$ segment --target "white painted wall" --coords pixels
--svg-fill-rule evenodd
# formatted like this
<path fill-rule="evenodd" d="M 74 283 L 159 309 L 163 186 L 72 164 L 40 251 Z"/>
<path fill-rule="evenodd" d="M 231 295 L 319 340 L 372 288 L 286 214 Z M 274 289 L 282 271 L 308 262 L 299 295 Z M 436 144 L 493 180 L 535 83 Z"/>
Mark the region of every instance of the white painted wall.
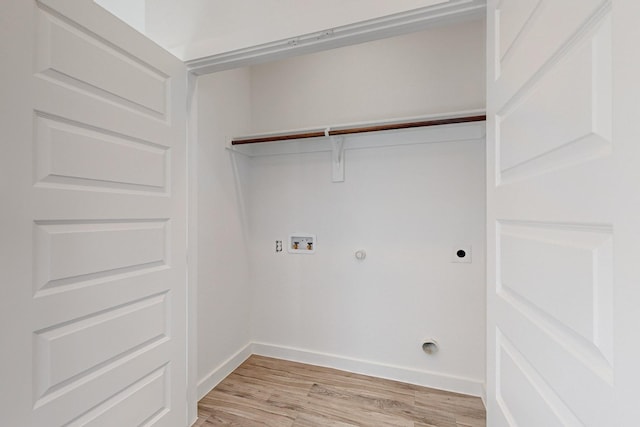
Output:
<path fill-rule="evenodd" d="M 377 368 L 369 365 L 389 365 L 415 371 L 414 381 L 418 381 L 421 372 L 464 378 L 477 384 L 484 382 L 484 164 L 484 143 L 475 141 L 347 151 L 345 183 L 330 182 L 330 153 L 322 153 L 253 158 L 251 165 L 251 248 L 253 293 L 253 340 L 275 346 L 365 361 L 356 368 L 372 374 Z M 274 241 L 299 231 L 317 234 L 316 254 L 305 255 L 274 252 Z M 473 245 L 473 264 L 452 264 L 452 249 L 457 244 Z M 441 350 L 435 357 L 427 357 L 421 350 L 422 339 L 434 337 L 441 344 Z M 357 249 L 366 249 L 367 259 L 359 263 L 353 255 Z M 433 379 L 435 386 L 457 387 L 439 379 Z M 470 385 L 457 391 L 480 392 Z M 299 354 L 284 351 L 283 356 L 296 358 Z M 333 356 L 324 363 L 337 363 Z"/>
<path fill-rule="evenodd" d="M 250 342 L 250 308 L 249 267 L 245 241 L 246 226 L 243 215 L 244 194 L 242 190 L 246 180 L 246 158 L 238 158 L 237 174 L 229 153 L 224 148 L 224 142 L 228 135 L 248 132 L 249 121 L 249 69 L 239 69 L 201 77 L 198 84 L 198 254 L 198 387 L 200 393 L 209 391 L 224 370 L 223 363 Z"/>
<path fill-rule="evenodd" d="M 199 270 L 199 330 L 201 392 L 227 369 L 219 365 L 236 352 L 244 356 L 248 340 L 256 342 L 253 351 L 335 365 L 374 374 L 391 376 L 479 394 L 484 378 L 484 143 L 475 141 L 347 151 L 347 182 L 331 184 L 329 153 L 247 158 L 238 153 L 240 186 L 233 180 L 232 159 L 224 149 L 228 136 L 252 132 L 478 108 L 484 106 L 484 29 L 482 21 L 461 26 L 436 28 L 416 34 L 204 77 L 199 82 L 200 197 Z M 318 234 L 316 255 L 275 254 L 273 242 L 299 230 Z M 458 244 L 473 245 L 473 264 L 451 264 L 452 248 Z M 441 345 L 441 351 L 430 359 L 420 350 L 423 338 L 434 337 Z M 242 246 L 243 214 L 237 203 L 238 198 L 246 203 L 248 251 Z M 365 262 L 357 263 L 352 253 L 362 247 L 369 253 Z M 341 362 L 359 359 L 351 365 Z"/>
<path fill-rule="evenodd" d="M 484 109 L 485 76 L 484 19 L 437 28 L 398 37 L 352 46 L 255 66 L 251 71 L 252 109 L 252 128 L 257 132 L 362 121 L 473 109 Z"/>
<path fill-rule="evenodd" d="M 99 5 L 141 33 L 145 33 L 146 27 L 146 0 L 93 0 Z"/>

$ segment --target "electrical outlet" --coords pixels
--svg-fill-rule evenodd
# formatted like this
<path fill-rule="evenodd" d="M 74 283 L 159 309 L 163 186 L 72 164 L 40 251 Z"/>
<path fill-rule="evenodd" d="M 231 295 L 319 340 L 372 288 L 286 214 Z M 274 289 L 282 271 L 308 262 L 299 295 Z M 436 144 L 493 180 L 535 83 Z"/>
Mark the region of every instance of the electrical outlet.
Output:
<path fill-rule="evenodd" d="M 282 240 L 276 240 L 275 243 L 275 253 L 282 252 L 283 249 L 282 244 Z"/>
<path fill-rule="evenodd" d="M 453 248 L 452 253 L 452 262 L 457 263 L 472 263 L 472 249 L 471 245 L 461 245 Z"/>

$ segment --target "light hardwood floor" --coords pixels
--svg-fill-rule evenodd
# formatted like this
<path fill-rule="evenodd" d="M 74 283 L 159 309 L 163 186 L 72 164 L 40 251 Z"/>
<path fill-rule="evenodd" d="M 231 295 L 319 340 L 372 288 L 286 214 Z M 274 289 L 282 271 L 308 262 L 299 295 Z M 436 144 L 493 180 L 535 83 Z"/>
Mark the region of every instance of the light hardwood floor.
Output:
<path fill-rule="evenodd" d="M 485 410 L 480 398 L 452 393 L 331 369 L 253 355 L 199 402 L 199 418 L 194 427 L 227 426 L 275 426 L 290 427 L 337 426 L 341 427 L 358 426 L 447 427 L 485 427 Z"/>

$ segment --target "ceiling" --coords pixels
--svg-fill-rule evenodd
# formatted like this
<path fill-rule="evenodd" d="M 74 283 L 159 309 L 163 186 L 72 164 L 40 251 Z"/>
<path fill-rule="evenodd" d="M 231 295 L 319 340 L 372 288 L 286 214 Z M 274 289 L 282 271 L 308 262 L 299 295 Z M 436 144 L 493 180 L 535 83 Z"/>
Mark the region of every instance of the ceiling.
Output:
<path fill-rule="evenodd" d="M 226 0 L 94 0 L 99 4 L 129 24 L 184 61 L 201 58 L 338 27 L 434 5 L 453 2 L 453 0 Z"/>

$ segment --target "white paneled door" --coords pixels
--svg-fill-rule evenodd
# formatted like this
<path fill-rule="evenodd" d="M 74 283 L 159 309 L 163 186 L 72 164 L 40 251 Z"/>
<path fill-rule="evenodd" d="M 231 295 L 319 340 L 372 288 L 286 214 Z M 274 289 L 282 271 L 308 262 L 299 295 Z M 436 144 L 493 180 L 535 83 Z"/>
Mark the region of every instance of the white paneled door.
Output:
<path fill-rule="evenodd" d="M 638 376 L 640 323 L 640 243 L 640 92 L 640 61 L 638 53 L 640 2 L 627 0 L 489 0 L 488 5 L 488 361 L 488 426 L 638 426 Z"/>
<path fill-rule="evenodd" d="M 0 7 L 1 80 L 0 117 L 2 137 L 1 169 L 2 173 L 0 327 L 1 332 L 0 425 L 10 427 L 53 426 L 186 426 L 186 205 L 185 110 L 186 70 L 183 64 L 89 0 L 2 0 Z"/>

